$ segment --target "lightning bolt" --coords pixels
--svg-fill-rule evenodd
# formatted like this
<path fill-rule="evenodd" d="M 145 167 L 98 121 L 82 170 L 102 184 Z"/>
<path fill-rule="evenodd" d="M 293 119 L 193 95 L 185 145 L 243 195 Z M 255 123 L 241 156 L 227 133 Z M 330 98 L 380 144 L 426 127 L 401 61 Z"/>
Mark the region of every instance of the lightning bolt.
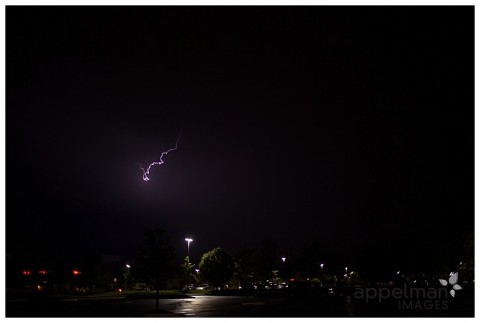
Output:
<path fill-rule="evenodd" d="M 169 153 L 178 149 L 178 143 L 181 136 L 181 132 L 180 132 L 175 144 L 175 147 L 171 148 L 166 151 L 162 152 L 158 161 L 155 161 L 150 164 L 149 165 L 147 169 L 143 168 L 141 163 L 138 163 L 139 166 L 143 173 L 143 179 L 144 181 L 148 181 L 150 180 L 148 176 L 152 167 L 156 165 L 160 165 L 164 164 L 163 157 L 167 155 Z"/>

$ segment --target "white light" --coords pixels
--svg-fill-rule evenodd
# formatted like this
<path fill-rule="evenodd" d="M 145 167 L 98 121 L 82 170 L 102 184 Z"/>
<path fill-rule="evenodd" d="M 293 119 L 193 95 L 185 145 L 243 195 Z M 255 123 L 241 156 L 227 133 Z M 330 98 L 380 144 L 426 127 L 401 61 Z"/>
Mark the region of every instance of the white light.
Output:
<path fill-rule="evenodd" d="M 187 257 L 189 257 L 189 247 L 190 243 L 194 240 L 190 238 L 185 238 L 185 240 L 187 243 Z"/>
<path fill-rule="evenodd" d="M 286 257 L 282 257 L 281 259 L 284 263 L 286 261 Z"/>
<path fill-rule="evenodd" d="M 130 265 L 128 264 L 126 264 L 126 268 L 130 268 Z"/>

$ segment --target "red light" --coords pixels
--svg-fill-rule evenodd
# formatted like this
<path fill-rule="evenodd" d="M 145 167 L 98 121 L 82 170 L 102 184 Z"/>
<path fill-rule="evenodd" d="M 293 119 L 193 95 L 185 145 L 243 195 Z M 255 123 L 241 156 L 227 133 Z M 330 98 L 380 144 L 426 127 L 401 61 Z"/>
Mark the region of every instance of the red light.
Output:
<path fill-rule="evenodd" d="M 40 270 L 37 272 L 41 275 L 47 275 L 48 273 L 48 271 L 44 270 Z"/>
<path fill-rule="evenodd" d="M 27 270 L 23 270 L 22 273 L 22 275 L 31 275 L 31 271 Z"/>
<path fill-rule="evenodd" d="M 76 276 L 81 274 L 82 273 L 78 270 L 72 270 L 72 274 Z"/>
<path fill-rule="evenodd" d="M 295 280 L 295 278 L 290 278 L 289 280 L 290 282 L 294 282 Z"/>

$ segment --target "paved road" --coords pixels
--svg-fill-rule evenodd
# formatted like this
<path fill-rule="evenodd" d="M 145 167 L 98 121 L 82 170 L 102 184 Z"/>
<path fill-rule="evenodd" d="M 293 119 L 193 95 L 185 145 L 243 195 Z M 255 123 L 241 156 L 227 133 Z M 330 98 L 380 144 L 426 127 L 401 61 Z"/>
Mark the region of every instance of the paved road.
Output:
<path fill-rule="evenodd" d="M 133 317 L 156 316 L 185 317 L 191 316 L 200 317 L 276 317 L 325 316 L 353 316 L 352 312 L 344 298 L 323 298 L 293 299 L 286 297 L 223 296 L 195 296 L 190 298 L 180 299 L 159 299 L 159 312 L 155 311 L 155 299 L 128 299 L 124 297 L 96 298 L 45 299 L 27 300 L 27 299 L 7 301 L 6 311 L 7 317 Z"/>
<path fill-rule="evenodd" d="M 123 297 L 69 298 L 22 300 L 11 300 L 6 302 L 6 317 L 371 317 L 402 316 L 431 316 L 435 317 L 450 316 L 473 316 L 473 302 L 464 304 L 460 307 L 452 306 L 450 311 L 399 311 L 395 308 L 395 304 L 369 304 L 356 300 L 351 295 L 340 295 L 324 297 L 307 296 L 295 297 L 282 295 L 261 297 L 245 296 L 196 296 L 183 299 L 159 299 L 159 311 L 155 311 L 155 299 L 130 299 Z"/>
<path fill-rule="evenodd" d="M 177 315 L 186 316 L 209 317 L 306 317 L 310 316 L 314 317 L 325 316 L 353 316 L 353 313 L 343 298 L 315 298 L 301 299 L 286 297 L 249 297 L 227 296 L 197 296 L 194 298 L 185 300 L 176 304 L 169 310 Z"/>

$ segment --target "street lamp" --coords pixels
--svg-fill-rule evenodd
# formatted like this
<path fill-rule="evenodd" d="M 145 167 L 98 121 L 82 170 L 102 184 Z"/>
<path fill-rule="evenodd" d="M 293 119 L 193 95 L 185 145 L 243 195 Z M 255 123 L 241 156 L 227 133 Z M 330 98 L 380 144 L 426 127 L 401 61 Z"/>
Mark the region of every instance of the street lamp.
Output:
<path fill-rule="evenodd" d="M 190 238 L 185 238 L 185 240 L 187 243 L 187 255 L 189 258 L 189 247 L 190 243 L 194 240 Z"/>
<path fill-rule="evenodd" d="M 320 266 L 321 270 L 320 274 L 321 280 L 321 286 L 323 286 L 324 276 L 323 267 L 324 269 L 324 263 L 321 263 Z"/>
<path fill-rule="evenodd" d="M 282 257 L 281 259 L 285 264 L 286 258 L 286 257 Z"/>
<path fill-rule="evenodd" d="M 124 278 L 125 286 L 125 291 L 127 291 L 127 286 L 130 275 L 130 270 L 131 266 L 127 263 L 125 266 L 125 269 L 123 274 Z"/>

